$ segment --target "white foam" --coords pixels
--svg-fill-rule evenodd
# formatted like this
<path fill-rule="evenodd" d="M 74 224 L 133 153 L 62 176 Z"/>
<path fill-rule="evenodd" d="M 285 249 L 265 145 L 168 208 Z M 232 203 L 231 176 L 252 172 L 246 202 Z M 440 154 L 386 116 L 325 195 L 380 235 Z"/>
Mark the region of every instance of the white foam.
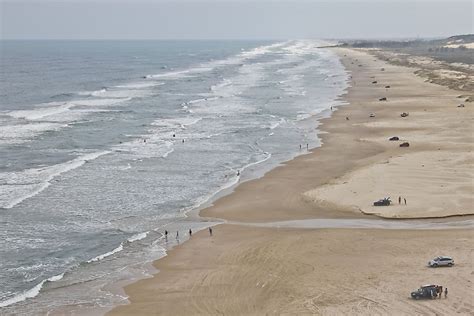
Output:
<path fill-rule="evenodd" d="M 0 126 L 0 143 L 9 144 L 19 144 L 30 141 L 33 138 L 43 133 L 50 131 L 57 131 L 69 125 L 51 122 L 34 122 L 36 123 L 20 124 L 6 125 Z"/>
<path fill-rule="evenodd" d="M 294 41 L 293 44 L 282 48 L 287 54 L 294 55 L 310 55 L 318 53 L 322 51 L 319 47 L 320 45 L 321 47 L 322 42 L 318 41 L 310 40 L 297 40 L 299 41 Z"/>
<path fill-rule="evenodd" d="M 141 89 L 159 86 L 166 84 L 163 82 L 158 82 L 154 81 L 156 82 L 139 82 L 121 85 L 116 86 L 116 88 L 135 89 Z"/>
<path fill-rule="evenodd" d="M 92 96 L 100 96 L 106 93 L 107 91 L 107 89 L 106 88 L 102 88 L 102 89 L 94 91 L 89 94 Z"/>
<path fill-rule="evenodd" d="M 189 126 L 194 125 L 201 121 L 203 117 L 179 117 L 175 118 L 158 119 L 151 123 L 151 128 L 149 129 L 147 134 L 139 135 L 127 135 L 130 137 L 134 137 L 134 140 L 115 145 L 113 150 L 123 155 L 130 155 L 132 159 L 143 158 L 165 158 L 174 151 L 174 142 L 181 142 L 184 138 L 189 139 L 190 135 L 183 137 L 184 135 L 183 131 L 187 129 Z M 203 136 L 204 138 L 207 134 Z"/>
<path fill-rule="evenodd" d="M 195 99 L 184 103 L 184 105 L 192 105 L 203 102 L 214 101 L 219 99 L 219 97 L 207 97 L 205 98 Z"/>
<path fill-rule="evenodd" d="M 107 98 L 93 99 L 75 100 L 67 102 L 55 102 L 40 104 L 29 110 L 22 110 L 6 112 L 5 114 L 16 119 L 23 119 L 29 121 L 28 125 L 24 123 L 9 125 L 4 125 L 0 126 L 0 142 L 7 144 L 19 144 L 27 142 L 44 133 L 50 131 L 58 131 L 63 128 L 68 127 L 70 123 L 75 122 L 82 119 L 89 114 L 98 110 L 94 107 L 102 107 L 113 106 L 119 103 L 131 100 L 130 93 L 126 91 L 122 95 L 128 97 L 118 98 Z M 90 109 L 77 109 L 77 106 L 87 107 Z M 106 89 L 102 89 L 103 93 L 108 93 Z"/>
<path fill-rule="evenodd" d="M 127 239 L 127 241 L 131 243 L 137 241 L 141 240 L 147 237 L 147 236 L 149 232 L 147 231 L 148 232 L 144 232 L 136 234 Z"/>
<path fill-rule="evenodd" d="M 221 88 L 228 86 L 232 84 L 232 81 L 227 79 L 223 79 L 224 80 L 220 83 L 215 85 L 212 85 L 210 88 L 211 91 L 215 91 L 220 89 Z"/>
<path fill-rule="evenodd" d="M 251 87 L 256 86 L 261 80 L 265 78 L 265 67 L 271 64 L 269 63 L 254 63 L 252 64 L 246 64 L 239 68 L 238 74 L 230 79 L 226 79 L 221 86 L 213 91 L 213 96 L 224 99 L 222 102 L 200 103 L 198 107 L 193 107 L 193 113 L 197 113 L 217 115 L 233 115 L 239 113 L 252 113 L 255 109 L 255 105 L 251 104 L 248 102 L 242 102 L 238 96 Z"/>
<path fill-rule="evenodd" d="M 24 292 L 4 301 L 0 302 L 0 307 L 5 307 L 23 301 L 27 300 L 25 299 L 36 297 L 40 292 L 42 288 L 46 282 L 54 282 L 58 281 L 62 279 L 64 275 L 64 273 L 62 274 L 56 275 L 42 281 L 38 284 L 32 288 Z"/>
<path fill-rule="evenodd" d="M 111 251 L 97 256 L 87 261 L 87 263 L 90 263 L 99 261 L 123 250 L 123 244 L 121 243 L 120 245 Z"/>
<path fill-rule="evenodd" d="M 35 109 L 29 110 L 21 110 L 8 112 L 7 115 L 16 118 L 22 118 L 28 120 L 39 120 L 49 116 L 60 114 L 70 110 L 70 108 L 75 105 L 71 103 L 55 102 L 51 102 L 46 104 L 37 106 Z M 45 107 L 39 107 L 43 105 Z"/>
<path fill-rule="evenodd" d="M 174 71 L 158 74 L 148 75 L 144 76 L 149 79 L 175 79 L 180 78 L 191 77 L 197 74 L 211 71 L 215 68 L 206 66 L 199 66 L 201 67 L 196 67 L 187 69 L 185 70 Z"/>
<path fill-rule="evenodd" d="M 257 162 L 250 163 L 242 167 L 242 172 L 243 171 L 251 167 L 262 163 L 266 161 L 272 157 L 272 154 L 267 152 L 262 153 L 265 154 L 265 157 L 260 160 L 256 161 Z"/>
<path fill-rule="evenodd" d="M 119 103 L 120 103 L 132 100 L 131 99 L 130 97 L 125 97 L 127 98 L 114 98 L 88 99 L 71 101 L 74 105 L 87 106 L 113 106 Z"/>
<path fill-rule="evenodd" d="M 198 122 L 202 120 L 202 117 L 182 117 L 180 118 L 160 119 L 156 120 L 151 124 L 152 126 L 165 127 L 173 129 L 178 128 L 185 128 L 188 126 L 194 125 L 198 123 Z"/>
<path fill-rule="evenodd" d="M 270 129 L 272 130 L 276 128 L 282 124 L 286 122 L 287 121 L 283 118 L 279 118 L 281 119 L 277 122 L 271 124 L 269 128 Z"/>
<path fill-rule="evenodd" d="M 162 156 L 162 158 L 164 158 L 168 157 L 168 155 L 172 153 L 173 151 L 174 153 L 174 149 L 172 148 L 169 149 L 169 150 L 165 152 Z"/>
<path fill-rule="evenodd" d="M 126 101 L 130 100 L 132 98 L 138 98 L 148 96 L 152 94 L 152 90 L 148 89 L 125 89 L 121 88 L 123 89 L 108 89 L 97 93 L 93 93 L 92 96 L 96 97 L 107 98 L 119 99 L 123 99 Z"/>
<path fill-rule="evenodd" d="M 160 74 L 146 75 L 145 78 L 150 79 L 172 79 L 190 77 L 202 73 L 209 72 L 219 67 L 229 65 L 242 63 L 243 61 L 255 58 L 270 52 L 276 49 L 288 44 L 290 42 L 279 42 L 274 44 L 257 47 L 247 51 L 243 51 L 238 55 L 215 61 L 214 60 L 204 63 L 199 66 L 183 70 L 173 71 L 162 73 Z"/>
<path fill-rule="evenodd" d="M 106 154 L 110 152 L 106 151 L 101 151 L 80 156 L 72 160 L 59 164 L 42 168 L 31 169 L 27 169 L 20 172 L 14 172 L 0 173 L 0 208 L 10 209 L 21 202 L 38 194 L 47 188 L 52 180 L 61 174 L 77 168 L 88 162 Z"/>
<path fill-rule="evenodd" d="M 257 57 L 268 53 L 275 49 L 283 47 L 283 46 L 288 44 L 290 42 L 280 42 L 278 43 L 277 43 L 265 46 L 261 46 L 250 50 L 248 51 L 244 51 L 239 55 L 247 59 L 249 59 Z"/>
<path fill-rule="evenodd" d="M 143 135 L 143 138 L 136 139 L 132 141 L 120 144 L 113 146 L 114 151 L 123 155 L 128 155 L 130 159 L 147 158 L 166 158 L 173 150 L 173 141 L 166 141 L 161 139 L 155 135 Z"/>

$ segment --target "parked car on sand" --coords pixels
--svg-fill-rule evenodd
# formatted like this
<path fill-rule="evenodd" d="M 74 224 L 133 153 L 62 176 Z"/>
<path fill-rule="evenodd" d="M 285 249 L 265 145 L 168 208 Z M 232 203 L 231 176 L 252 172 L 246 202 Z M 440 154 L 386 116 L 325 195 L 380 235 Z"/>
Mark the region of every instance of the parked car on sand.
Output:
<path fill-rule="evenodd" d="M 451 257 L 445 256 L 439 256 L 428 262 L 428 266 L 433 267 L 448 266 L 450 267 L 454 265 L 454 261 Z"/>
<path fill-rule="evenodd" d="M 386 198 L 385 198 L 377 201 L 372 204 L 375 206 L 389 206 L 391 203 L 390 197 Z"/>
<path fill-rule="evenodd" d="M 414 299 L 428 298 L 433 299 L 437 297 L 439 286 L 437 285 L 423 285 L 425 286 L 421 286 L 418 290 L 411 292 L 411 297 Z"/>

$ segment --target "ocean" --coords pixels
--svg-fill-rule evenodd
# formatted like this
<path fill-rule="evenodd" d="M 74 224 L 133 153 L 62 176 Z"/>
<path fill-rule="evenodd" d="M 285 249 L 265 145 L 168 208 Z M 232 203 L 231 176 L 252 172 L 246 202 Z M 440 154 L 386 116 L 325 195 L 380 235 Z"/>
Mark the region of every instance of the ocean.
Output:
<path fill-rule="evenodd" d="M 229 192 L 240 182 L 259 177 L 279 164 L 320 145 L 318 122 L 341 104 L 338 98 L 348 86 L 348 76 L 338 58 L 331 51 L 319 47 L 323 42 L 306 40 L 280 42 L 260 41 L 1 41 L 0 114 L 0 314 L 37 315 L 72 307 L 82 309 L 107 308 L 127 301 L 116 285 L 151 274 L 150 262 L 166 255 L 166 250 L 185 240 L 188 229 L 199 230 L 213 224 L 188 214 L 208 204 L 218 195 Z M 163 234 L 165 229 L 171 232 L 167 241 Z M 180 240 L 175 239 L 176 231 L 180 231 Z"/>

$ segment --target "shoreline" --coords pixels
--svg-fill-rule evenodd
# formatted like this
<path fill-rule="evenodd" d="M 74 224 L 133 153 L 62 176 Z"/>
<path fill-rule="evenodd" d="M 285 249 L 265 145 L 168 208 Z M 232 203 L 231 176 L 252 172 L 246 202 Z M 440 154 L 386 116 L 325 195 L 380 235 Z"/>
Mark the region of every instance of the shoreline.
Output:
<path fill-rule="evenodd" d="M 341 185 L 333 180 L 341 178 L 354 171 L 369 167 L 392 154 L 384 144 L 364 141 L 364 137 L 371 137 L 371 127 L 355 125 L 353 121 L 366 119 L 369 109 L 356 108 L 357 102 L 351 102 L 351 93 L 357 95 L 356 81 L 343 97 L 348 98 L 350 104 L 340 108 L 329 118 L 321 120 L 320 135 L 322 146 L 285 163 L 266 173 L 263 177 L 241 183 L 228 195 L 217 199 L 212 206 L 204 208 L 199 212 L 202 219 L 213 218 L 250 223 L 262 223 L 270 221 L 299 220 L 314 218 L 381 218 L 380 214 L 365 215 L 343 204 L 323 203 L 302 195 L 324 186 Z M 206 232 L 200 231 L 189 241 L 170 250 L 167 256 L 153 263 L 160 272 L 149 279 L 142 280 L 124 287 L 132 304 L 118 306 L 107 314 L 114 315 L 123 315 L 133 312 L 144 313 L 151 308 L 156 311 L 157 306 L 161 306 L 160 311 L 165 314 L 170 311 L 204 313 L 196 299 L 207 295 L 194 289 L 205 284 L 208 291 L 211 284 L 218 285 L 228 278 L 220 273 L 232 269 L 233 265 L 215 266 L 212 259 L 220 253 L 208 247 L 218 243 L 225 254 L 232 257 L 250 247 L 257 252 L 252 260 L 259 260 L 259 249 L 252 238 L 248 239 L 248 234 L 253 234 L 254 238 L 265 240 L 258 246 L 266 248 L 268 243 L 285 244 L 289 236 L 280 237 L 278 233 L 284 231 L 292 234 L 303 234 L 300 228 L 249 228 L 241 225 L 225 224 L 218 224 L 219 241 L 206 237 Z M 304 231 L 305 235 L 320 235 L 322 231 L 337 235 L 365 234 L 382 235 L 392 234 L 376 229 L 368 229 L 366 233 L 351 229 L 322 229 Z M 326 159 L 338 151 L 337 145 L 349 140 L 351 144 L 347 151 L 354 154 L 351 161 L 344 160 L 335 162 Z M 214 312 L 224 310 L 229 313 L 256 312 L 271 312 L 272 310 L 262 310 L 257 305 L 247 310 L 234 308 L 243 302 L 236 299 Z M 454 234 L 467 237 L 467 242 L 472 236 L 471 231 L 462 229 L 453 233 L 449 228 L 441 233 L 451 238 Z M 199 284 L 188 281 L 177 282 L 176 277 L 184 275 L 190 279 L 204 277 Z M 325 170 L 309 170 L 307 168 L 324 162 Z M 153 300 L 150 293 L 164 295 L 164 299 Z M 257 266 L 259 273 L 251 275 L 254 278 L 263 273 L 259 264 L 253 264 L 252 267 Z M 187 299 L 178 307 L 177 298 L 184 295 Z M 405 232 L 420 237 L 420 232 L 412 229 Z M 217 274 L 220 278 L 206 282 L 208 276 Z M 266 296 L 258 305 L 264 306 L 270 298 Z M 276 303 L 280 311 L 293 312 Z M 171 288 L 177 288 L 176 293 L 167 295 Z M 345 118 L 349 114 L 351 124 L 349 128 Z M 199 263 L 212 266 L 214 268 L 203 268 Z M 221 231 L 233 236 L 221 237 Z M 273 239 L 262 237 L 267 234 L 271 235 Z M 225 290 L 232 290 L 232 286 L 226 286 Z M 447 216 L 463 216 L 461 213 Z M 392 236 L 394 240 L 404 237 Z M 206 313 L 212 313 L 213 309 L 208 309 Z M 195 303 L 188 305 L 188 299 Z M 243 289 L 251 284 L 243 284 Z M 242 276 L 243 282 L 249 280 Z M 350 70 L 358 70 L 355 66 Z M 436 215 L 434 219 L 442 219 Z M 207 254 L 200 253 L 197 248 Z M 242 240 L 243 245 L 237 240 Z M 207 248 L 201 248 L 205 244 Z"/>

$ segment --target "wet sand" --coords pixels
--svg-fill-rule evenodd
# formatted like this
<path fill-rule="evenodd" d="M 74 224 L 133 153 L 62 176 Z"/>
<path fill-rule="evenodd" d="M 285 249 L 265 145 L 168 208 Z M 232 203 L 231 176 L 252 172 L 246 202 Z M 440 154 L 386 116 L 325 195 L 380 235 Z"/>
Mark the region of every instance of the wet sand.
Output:
<path fill-rule="evenodd" d="M 279 314 L 315 314 L 336 315 L 359 314 L 472 314 L 474 272 L 472 243 L 473 229 L 418 230 L 279 228 L 223 224 L 215 227 L 213 238 L 205 230 L 198 233 L 189 241 L 170 251 L 167 257 L 154 263 L 160 272 L 152 278 L 139 281 L 126 287 L 131 304 L 114 308 L 109 315 L 194 315 L 237 314 L 244 315 Z M 458 92 L 429 83 L 413 74 L 413 69 L 390 65 L 363 52 L 339 49 L 339 53 L 348 69 L 352 72 L 352 87 L 344 97 L 350 104 L 336 111 L 332 117 L 323 121 L 321 129 L 330 133 L 322 135 L 323 146 L 267 173 L 263 178 L 243 183 L 232 193 L 201 212 L 201 216 L 251 223 L 259 223 L 317 218 L 369 218 L 362 213 L 373 213 L 386 217 L 432 217 L 472 213 L 472 115 L 471 108 L 456 108 Z M 410 292 L 423 284 L 439 284 L 449 288 L 449 297 L 445 300 L 414 301 L 409 298 Z M 436 255 L 452 255 L 457 263 L 453 268 L 430 269 L 426 267 L 427 261 Z M 408 204 L 373 209 L 373 200 L 389 195 L 394 199 L 399 195 L 407 198 Z M 410 148 L 399 148 L 399 142 L 390 142 L 386 139 L 394 134 L 410 142 Z M 430 177 L 422 163 L 436 170 Z M 404 110 L 410 113 L 407 120 L 399 116 Z M 381 97 L 387 97 L 389 101 L 377 101 Z M 369 118 L 369 113 L 375 113 L 375 118 Z"/>

